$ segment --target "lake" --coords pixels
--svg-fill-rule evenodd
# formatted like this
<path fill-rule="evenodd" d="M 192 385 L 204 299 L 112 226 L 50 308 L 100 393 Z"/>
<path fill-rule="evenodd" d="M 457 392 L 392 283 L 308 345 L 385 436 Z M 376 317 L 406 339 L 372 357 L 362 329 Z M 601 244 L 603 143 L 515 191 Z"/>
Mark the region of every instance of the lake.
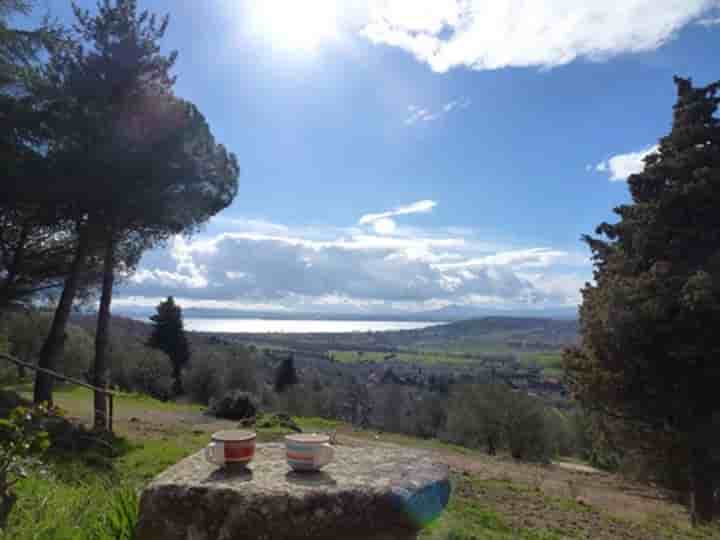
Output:
<path fill-rule="evenodd" d="M 341 333 L 418 329 L 445 323 L 431 322 L 381 321 L 357 321 L 313 320 L 291 320 L 220 318 L 188 318 L 184 321 L 186 330 L 205 332 L 230 333 Z"/>

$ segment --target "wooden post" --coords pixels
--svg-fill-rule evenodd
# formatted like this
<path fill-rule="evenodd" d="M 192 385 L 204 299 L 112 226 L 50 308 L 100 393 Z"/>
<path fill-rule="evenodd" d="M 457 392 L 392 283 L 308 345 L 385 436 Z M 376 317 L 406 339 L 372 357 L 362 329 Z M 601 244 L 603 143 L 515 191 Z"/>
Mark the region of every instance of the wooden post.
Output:
<path fill-rule="evenodd" d="M 108 404 L 109 408 L 109 417 L 107 420 L 107 427 L 112 434 L 113 416 L 113 398 L 115 393 L 107 388 L 101 389 L 74 378 L 66 376 L 60 373 L 25 362 L 19 360 L 10 355 L 4 353 L 0 353 L 0 358 L 19 366 L 35 371 L 43 373 L 53 378 L 67 382 L 95 391 L 99 391 L 109 400 Z"/>
<path fill-rule="evenodd" d="M 106 395 L 109 402 L 108 405 L 108 429 L 111 434 L 113 433 L 113 427 L 114 395 L 111 393 L 107 393 Z"/>

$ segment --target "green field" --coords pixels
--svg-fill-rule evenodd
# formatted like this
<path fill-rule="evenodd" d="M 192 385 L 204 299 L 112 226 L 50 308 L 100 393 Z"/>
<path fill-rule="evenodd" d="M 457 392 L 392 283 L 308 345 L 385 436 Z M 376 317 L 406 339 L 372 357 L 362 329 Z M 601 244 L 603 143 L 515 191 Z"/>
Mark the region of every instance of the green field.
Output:
<path fill-rule="evenodd" d="M 526 366 L 539 366 L 543 368 L 543 374 L 548 377 L 562 378 L 564 371 L 562 365 L 562 354 L 558 352 L 556 353 L 541 352 L 537 353 L 530 353 L 518 356 L 521 363 Z"/>
<path fill-rule="evenodd" d="M 386 353 L 367 351 L 328 351 L 336 361 L 343 363 L 381 363 L 387 361 L 402 362 L 420 364 L 436 364 L 440 363 L 465 364 L 470 364 L 478 361 L 475 359 L 467 358 L 460 354 L 445 352 L 430 351 L 426 352 L 422 351 L 412 351 L 392 353 Z"/>
<path fill-rule="evenodd" d="M 558 352 L 520 351 L 500 347 L 494 349 L 489 345 L 484 349 L 473 348 L 471 352 L 432 350 L 420 351 L 414 350 L 395 353 L 386 353 L 367 351 L 328 351 L 336 361 L 343 363 L 382 363 L 387 361 L 400 362 L 422 365 L 445 364 L 471 365 L 480 363 L 484 360 L 478 356 L 485 354 L 514 354 L 522 367 L 541 367 L 546 377 L 561 378 L 563 374 L 562 363 L 562 354 Z M 476 357 L 468 357 L 467 354 L 479 355 Z"/>

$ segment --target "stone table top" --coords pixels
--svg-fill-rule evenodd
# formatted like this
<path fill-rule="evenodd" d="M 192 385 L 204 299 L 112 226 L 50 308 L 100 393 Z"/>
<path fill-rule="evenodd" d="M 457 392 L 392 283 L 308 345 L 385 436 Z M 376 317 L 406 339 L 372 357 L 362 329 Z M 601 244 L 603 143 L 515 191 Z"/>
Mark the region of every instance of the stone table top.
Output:
<path fill-rule="evenodd" d="M 378 539 L 413 538 L 424 525 L 439 515 L 448 502 L 450 489 L 447 467 L 434 462 L 428 452 L 396 446 L 335 447 L 335 459 L 320 472 L 294 472 L 286 464 L 284 444 L 257 444 L 255 457 L 246 470 L 226 470 L 208 462 L 201 452 L 188 457 L 159 475 L 145 490 L 142 497 L 138 540 L 237 540 L 246 538 L 272 540 L 310 538 Z"/>

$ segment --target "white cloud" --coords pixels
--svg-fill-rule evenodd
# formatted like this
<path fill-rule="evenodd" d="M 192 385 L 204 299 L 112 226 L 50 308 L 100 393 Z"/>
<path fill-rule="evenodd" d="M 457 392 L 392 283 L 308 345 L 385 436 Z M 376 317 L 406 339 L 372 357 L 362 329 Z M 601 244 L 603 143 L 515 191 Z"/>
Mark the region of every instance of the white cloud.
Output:
<path fill-rule="evenodd" d="M 594 167 L 597 172 L 608 173 L 611 181 L 625 181 L 630 175 L 640 173 L 644 168 L 644 158 L 658 149 L 657 144 L 639 151 L 623 154 L 619 154 L 611 157 L 607 160 L 599 163 Z"/>
<path fill-rule="evenodd" d="M 265 223 L 264 230 L 286 232 L 269 234 L 255 232 L 251 222 L 243 229 L 189 241 L 178 236 L 165 249 L 151 252 L 144 257 L 137 273 L 123 284 L 119 298 L 143 299 L 153 305 L 163 296 L 172 295 L 183 300 L 185 306 L 250 309 L 254 306 L 272 306 L 277 309 L 342 311 L 374 313 L 391 310 L 418 311 L 456 304 L 511 306 L 572 305 L 577 299 L 578 272 L 590 273 L 587 258 L 550 248 L 508 249 L 479 241 L 471 229 L 454 229 L 451 235 L 447 228 L 431 230 L 412 228 L 381 231 L 392 219 L 387 216 L 429 211 L 435 205 L 435 201 L 419 201 L 381 214 L 364 215 L 364 223 L 381 228 L 380 234 L 370 234 L 354 228 L 331 228 L 321 231 Z"/>
<path fill-rule="evenodd" d="M 423 121 L 427 122 L 435 120 L 439 117 L 437 114 L 429 112 L 427 109 L 421 108 L 411 105 L 408 107 L 409 115 L 405 120 L 406 125 L 412 125 L 420 121 Z"/>
<path fill-rule="evenodd" d="M 370 224 L 378 220 L 395 216 L 409 214 L 430 212 L 437 204 L 437 202 L 432 200 L 423 200 L 407 205 L 398 207 L 392 210 L 380 213 L 363 215 L 358 222 L 359 225 L 365 225 Z"/>
<path fill-rule="evenodd" d="M 520 268 L 547 267 L 564 259 L 568 258 L 569 254 L 566 251 L 554 250 L 547 248 L 533 248 L 529 249 L 505 251 L 452 263 L 447 263 L 436 265 L 440 268 L 445 270 L 478 267 L 511 266 L 515 268 Z"/>
<path fill-rule="evenodd" d="M 433 121 L 451 112 L 455 109 L 467 109 L 472 103 L 470 99 L 465 98 L 460 100 L 454 100 L 444 104 L 435 112 L 413 105 L 407 106 L 408 114 L 404 124 L 413 125 L 421 121 L 426 122 Z"/>
<path fill-rule="evenodd" d="M 534 66 L 548 68 L 566 64 L 580 58 L 599 60 L 620 54 L 654 50 L 673 38 L 681 28 L 704 17 L 707 22 L 715 20 L 706 18 L 718 4 L 718 0 L 607 0 L 603 2 L 569 0 L 369 0 L 368 21 L 360 33 L 374 43 L 398 47 L 412 53 L 419 61 L 426 62 L 434 71 L 444 72 L 454 67 L 463 66 L 479 70 Z"/>
<path fill-rule="evenodd" d="M 397 226 L 394 220 L 390 218 L 381 218 L 373 222 L 373 226 L 376 233 L 384 235 L 392 234 L 396 230 Z"/>
<path fill-rule="evenodd" d="M 720 25 L 720 17 L 716 16 L 717 17 L 709 17 L 699 20 L 698 23 L 699 24 L 703 26 L 708 27 L 719 25 Z"/>

